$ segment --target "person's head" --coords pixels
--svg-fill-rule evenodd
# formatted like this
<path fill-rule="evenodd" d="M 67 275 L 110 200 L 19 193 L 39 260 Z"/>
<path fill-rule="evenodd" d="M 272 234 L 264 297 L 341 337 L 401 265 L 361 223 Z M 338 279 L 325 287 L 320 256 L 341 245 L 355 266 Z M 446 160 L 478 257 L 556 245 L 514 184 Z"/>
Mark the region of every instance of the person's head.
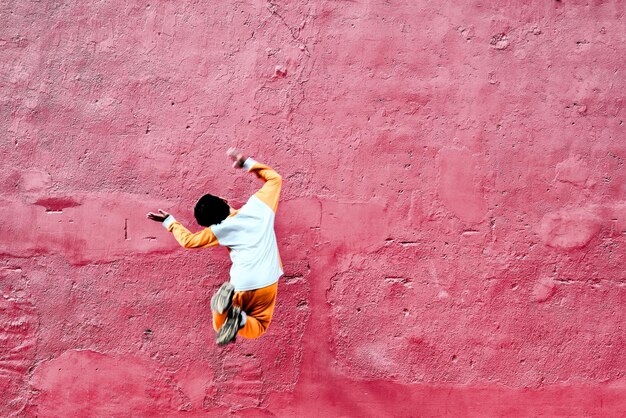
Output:
<path fill-rule="evenodd" d="M 210 194 L 206 194 L 200 198 L 196 204 L 194 211 L 194 215 L 198 224 L 205 227 L 209 227 L 212 225 L 218 224 L 228 217 L 230 214 L 230 207 L 224 199 Z"/>

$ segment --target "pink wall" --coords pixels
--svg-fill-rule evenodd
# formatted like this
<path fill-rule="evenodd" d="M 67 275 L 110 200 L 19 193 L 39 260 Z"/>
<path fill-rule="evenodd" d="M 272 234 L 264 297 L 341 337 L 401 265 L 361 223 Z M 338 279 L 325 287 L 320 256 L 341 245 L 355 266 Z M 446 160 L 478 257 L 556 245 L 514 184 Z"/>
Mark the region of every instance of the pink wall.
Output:
<path fill-rule="evenodd" d="M 626 50 L 625 1 L 564 1 L 362 2 L 164 2 L 57 2 L 4 1 L 0 6 L 0 214 L 0 405 L 3 416 L 203 416 L 207 413 L 251 416 L 618 416 L 626 414 L 626 274 L 622 263 L 626 252 L 625 140 Z M 281 280 L 275 320 L 264 338 L 216 348 L 207 304 L 213 289 L 228 277 L 226 250 L 183 251 L 160 226 L 145 219 L 145 212 L 163 207 L 195 230 L 191 206 L 205 191 L 220 194 L 240 205 L 259 185 L 254 179 L 229 167 L 224 151 L 232 144 L 273 165 L 286 180 L 276 228 L 287 275 Z"/>

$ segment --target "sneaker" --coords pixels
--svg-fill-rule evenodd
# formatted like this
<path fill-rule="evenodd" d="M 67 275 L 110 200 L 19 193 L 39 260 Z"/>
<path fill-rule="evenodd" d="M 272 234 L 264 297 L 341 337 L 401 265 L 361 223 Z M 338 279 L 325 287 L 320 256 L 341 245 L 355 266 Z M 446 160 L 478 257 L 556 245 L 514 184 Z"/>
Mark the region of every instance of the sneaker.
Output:
<path fill-rule="evenodd" d="M 228 311 L 232 305 L 232 301 L 234 293 L 234 286 L 229 282 L 222 284 L 221 286 L 212 297 L 211 302 L 211 310 L 218 313 L 222 314 Z"/>
<path fill-rule="evenodd" d="M 225 345 L 231 342 L 234 342 L 238 331 L 241 327 L 240 325 L 241 321 L 241 308 L 237 306 L 232 306 L 228 313 L 227 319 L 217 333 L 216 339 L 217 345 Z"/>

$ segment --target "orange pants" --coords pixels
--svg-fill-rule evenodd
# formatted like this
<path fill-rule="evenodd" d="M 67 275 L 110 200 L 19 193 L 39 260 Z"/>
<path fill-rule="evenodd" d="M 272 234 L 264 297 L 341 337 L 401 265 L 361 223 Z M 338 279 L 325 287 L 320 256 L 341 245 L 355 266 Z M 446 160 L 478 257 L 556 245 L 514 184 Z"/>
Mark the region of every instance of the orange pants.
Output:
<path fill-rule="evenodd" d="M 236 292 L 233 297 L 233 305 L 240 306 L 247 316 L 245 326 L 238 331 L 238 335 L 247 338 L 257 338 L 264 334 L 270 324 L 276 300 L 278 282 L 263 288 L 252 290 Z M 227 317 L 227 313 L 220 314 L 216 312 L 212 312 L 213 316 L 213 326 L 216 331 L 220 329 Z"/>

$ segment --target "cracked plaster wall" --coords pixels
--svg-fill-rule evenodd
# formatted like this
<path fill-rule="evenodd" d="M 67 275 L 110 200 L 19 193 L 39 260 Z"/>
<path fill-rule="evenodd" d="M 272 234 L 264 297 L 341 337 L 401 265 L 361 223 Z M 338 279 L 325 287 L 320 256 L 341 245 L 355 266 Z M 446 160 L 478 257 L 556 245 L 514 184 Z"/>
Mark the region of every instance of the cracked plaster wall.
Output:
<path fill-rule="evenodd" d="M 0 247 L 0 407 L 3 416 L 202 416 L 206 414 L 248 416 L 554 416 L 626 414 L 624 337 L 626 281 L 623 265 L 626 226 L 624 110 L 626 38 L 624 1 L 328 2 L 121 2 L 5 1 L 0 4 L 0 207 L 3 218 Z M 228 276 L 226 251 L 182 251 L 161 227 L 145 220 L 145 212 L 162 206 L 193 228 L 192 206 L 201 193 L 215 192 L 241 205 L 259 184 L 229 168 L 223 152 L 233 144 L 277 168 L 286 180 L 276 226 L 286 273 L 280 284 L 275 320 L 264 338 L 219 349 L 214 345 L 208 309 L 209 293 Z"/>

